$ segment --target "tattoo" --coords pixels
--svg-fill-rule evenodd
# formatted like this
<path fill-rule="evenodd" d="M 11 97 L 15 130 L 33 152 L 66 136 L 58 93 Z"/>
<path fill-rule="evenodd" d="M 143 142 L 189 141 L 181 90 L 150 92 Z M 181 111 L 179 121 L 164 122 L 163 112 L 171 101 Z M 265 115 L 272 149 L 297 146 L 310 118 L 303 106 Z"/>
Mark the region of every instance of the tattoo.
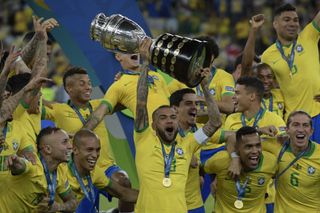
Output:
<path fill-rule="evenodd" d="M 43 40 L 44 40 L 46 44 L 46 37 L 42 34 L 44 33 L 35 33 L 35 35 L 33 37 L 26 45 L 23 49 L 21 55 L 22 58 L 25 63 L 28 64 L 31 62 L 35 55 L 36 49 L 37 51 L 38 43 Z"/>
<path fill-rule="evenodd" d="M 207 104 L 208 117 L 209 119 L 207 123 L 203 126 L 203 130 L 205 134 L 209 137 L 211 137 L 217 130 L 221 125 L 222 124 L 221 120 L 221 116 L 219 111 L 218 106 L 213 97 L 209 92 L 209 90 L 207 86 L 200 85 L 202 86 L 203 93 Z"/>
<path fill-rule="evenodd" d="M 3 94 L 4 94 L 7 82 L 8 75 L 6 73 L 2 72 L 1 71 L 0 78 L 0 108 L 2 107 L 3 99 Z"/>
<path fill-rule="evenodd" d="M 42 41 L 38 42 L 38 47 L 35 56 L 35 60 L 34 65 L 32 71 L 32 76 L 46 76 L 47 64 L 47 46 L 45 41 Z"/>
<path fill-rule="evenodd" d="M 135 127 L 136 131 L 140 131 L 144 129 L 149 126 L 148 119 L 147 103 L 148 89 L 147 80 L 149 68 L 147 64 L 143 64 L 142 69 L 142 71 L 139 78 L 137 88 L 137 101 L 136 110 Z"/>
<path fill-rule="evenodd" d="M 100 104 L 98 108 L 91 114 L 83 127 L 84 128 L 91 129 L 89 130 L 94 130 L 103 119 L 105 115 L 110 113 L 108 107 L 104 104 Z"/>

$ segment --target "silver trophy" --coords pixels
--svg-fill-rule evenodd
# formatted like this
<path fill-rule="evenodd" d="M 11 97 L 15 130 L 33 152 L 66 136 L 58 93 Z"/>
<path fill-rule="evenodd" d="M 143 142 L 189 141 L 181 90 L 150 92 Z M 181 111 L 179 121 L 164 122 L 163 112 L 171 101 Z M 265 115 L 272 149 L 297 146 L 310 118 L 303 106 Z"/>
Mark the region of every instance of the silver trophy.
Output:
<path fill-rule="evenodd" d="M 211 53 L 206 43 L 198 40 L 166 33 L 161 35 L 153 41 L 150 51 L 151 55 L 151 64 L 190 87 L 196 87 L 201 81 L 200 70 L 204 67 L 208 67 L 211 59 Z M 90 35 L 92 39 L 101 43 L 103 47 L 113 52 L 119 52 L 131 54 L 135 53 L 139 53 L 139 45 L 146 35 L 143 29 L 138 24 L 124 16 L 117 14 L 112 15 L 108 17 L 103 13 L 99 13 L 91 22 Z"/>

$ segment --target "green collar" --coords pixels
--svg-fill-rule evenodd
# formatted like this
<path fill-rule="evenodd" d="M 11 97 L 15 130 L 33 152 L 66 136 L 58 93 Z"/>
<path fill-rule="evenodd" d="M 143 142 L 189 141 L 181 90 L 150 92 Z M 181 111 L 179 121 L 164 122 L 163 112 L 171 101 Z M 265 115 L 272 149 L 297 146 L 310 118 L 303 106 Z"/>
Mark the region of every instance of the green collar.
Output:
<path fill-rule="evenodd" d="M 310 140 L 309 139 L 310 148 L 308 145 L 308 150 L 304 153 L 303 157 L 308 158 L 313 154 L 316 147 L 314 142 Z M 289 149 L 285 150 L 291 153 L 293 153 L 290 144 L 288 148 Z"/>

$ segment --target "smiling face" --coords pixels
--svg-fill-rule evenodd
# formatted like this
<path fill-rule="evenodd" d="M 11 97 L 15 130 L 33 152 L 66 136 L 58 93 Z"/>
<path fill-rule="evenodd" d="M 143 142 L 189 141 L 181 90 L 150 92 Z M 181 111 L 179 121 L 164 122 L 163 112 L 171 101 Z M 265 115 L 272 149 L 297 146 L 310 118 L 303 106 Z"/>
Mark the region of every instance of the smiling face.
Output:
<path fill-rule="evenodd" d="M 95 137 L 89 136 L 85 136 L 80 139 L 79 140 L 78 145 L 74 145 L 73 150 L 74 157 L 74 161 L 76 161 L 78 166 L 78 170 L 87 173 L 93 170 L 100 155 L 100 148 L 101 150 L 99 138 Z"/>
<path fill-rule="evenodd" d="M 54 133 L 46 136 L 45 140 L 47 140 L 47 146 L 51 146 L 50 147 L 52 158 L 60 162 L 68 162 L 69 159 L 72 152 L 72 146 L 70 142 L 69 137 L 65 131 L 63 130 L 59 130 Z"/>
<path fill-rule="evenodd" d="M 238 112 L 243 112 L 249 109 L 249 105 L 250 106 L 253 93 L 248 90 L 245 85 L 236 84 L 235 91 L 235 93 L 232 99 L 235 107 L 235 111 Z"/>
<path fill-rule="evenodd" d="M 66 79 L 66 90 L 70 97 L 71 101 L 78 103 L 86 103 L 90 100 L 91 96 L 92 88 L 91 81 L 88 75 L 86 74 L 74 74 Z"/>
<path fill-rule="evenodd" d="M 283 11 L 279 16 L 275 17 L 273 24 L 274 27 L 276 31 L 277 35 L 280 39 L 284 39 L 286 41 L 292 41 L 297 37 L 299 29 L 299 19 L 296 11 Z"/>
<path fill-rule="evenodd" d="M 260 136 L 256 133 L 252 133 L 254 134 L 249 134 L 241 136 L 241 142 L 237 141 L 238 145 L 237 146 L 237 151 L 240 157 L 241 162 L 244 169 L 249 171 L 252 170 L 256 169 L 259 163 L 260 158 L 262 150 L 261 145 Z"/>
<path fill-rule="evenodd" d="M 124 70 L 132 70 L 134 71 L 138 69 L 140 64 L 140 55 L 138 54 L 130 54 L 116 53 L 115 58 L 119 61 L 121 65 Z"/>
<path fill-rule="evenodd" d="M 178 132 L 178 121 L 176 113 L 174 109 L 169 107 L 166 107 L 158 109 L 155 113 L 152 125 L 152 127 L 156 132 L 157 136 L 165 143 L 169 144 L 173 142 L 175 139 Z"/>
<path fill-rule="evenodd" d="M 273 88 L 274 80 L 274 76 L 272 72 L 269 68 L 261 68 L 263 69 L 259 69 L 257 75 L 258 73 L 257 77 L 263 82 L 264 90 L 265 95 L 270 93 L 272 88 Z"/>
<path fill-rule="evenodd" d="M 308 147 L 308 143 L 309 139 L 313 132 L 313 129 L 310 122 L 310 118 L 307 115 L 303 114 L 296 114 L 294 115 L 289 117 L 288 119 L 287 134 L 289 135 L 290 139 L 290 143 L 294 148 L 296 150 L 303 150 Z"/>

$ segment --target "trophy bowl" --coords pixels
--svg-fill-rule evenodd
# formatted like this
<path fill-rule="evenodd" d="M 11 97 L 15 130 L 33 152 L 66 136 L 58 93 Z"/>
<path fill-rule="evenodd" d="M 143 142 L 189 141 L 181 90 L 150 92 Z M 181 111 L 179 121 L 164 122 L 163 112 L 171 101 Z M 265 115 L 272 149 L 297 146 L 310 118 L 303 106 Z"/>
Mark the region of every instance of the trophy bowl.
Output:
<path fill-rule="evenodd" d="M 171 34 L 165 33 L 154 40 L 150 48 L 150 63 L 157 68 L 190 87 L 195 87 L 201 82 L 202 78 L 200 74 L 203 67 L 210 67 L 211 53 L 209 50 L 207 42 Z M 126 17 L 119 14 L 115 14 L 108 17 L 102 13 L 99 13 L 93 20 L 91 24 L 90 33 L 91 39 L 100 42 L 104 48 L 114 52 L 129 53 L 127 54 L 139 53 L 139 44 L 146 36 L 144 30 L 137 24 Z"/>

